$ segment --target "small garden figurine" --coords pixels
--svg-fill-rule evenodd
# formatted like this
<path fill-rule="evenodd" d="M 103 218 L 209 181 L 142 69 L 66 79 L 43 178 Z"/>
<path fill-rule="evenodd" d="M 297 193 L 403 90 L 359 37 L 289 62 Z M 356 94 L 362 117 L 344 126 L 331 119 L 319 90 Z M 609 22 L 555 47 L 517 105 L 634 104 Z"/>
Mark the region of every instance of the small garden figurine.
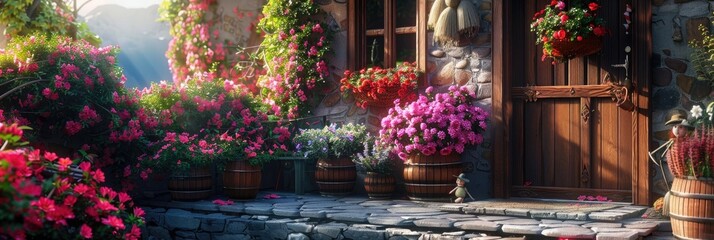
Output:
<path fill-rule="evenodd" d="M 465 184 L 469 182 L 469 179 L 465 178 L 465 175 L 466 174 L 462 173 L 458 176 L 454 176 L 457 177 L 456 182 L 457 186 L 448 193 L 450 194 L 454 193 L 457 198 L 453 201 L 456 203 L 462 203 L 467 194 L 472 201 L 475 200 L 468 191 L 466 187 L 465 188 Z"/>

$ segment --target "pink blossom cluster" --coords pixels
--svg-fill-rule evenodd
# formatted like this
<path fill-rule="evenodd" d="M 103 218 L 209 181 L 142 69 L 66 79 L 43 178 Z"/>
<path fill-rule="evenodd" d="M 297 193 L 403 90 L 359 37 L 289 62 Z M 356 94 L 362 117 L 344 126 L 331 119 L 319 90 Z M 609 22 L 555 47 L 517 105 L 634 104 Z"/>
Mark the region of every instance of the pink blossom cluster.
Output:
<path fill-rule="evenodd" d="M 90 162 L 81 162 L 76 167 L 83 175 L 77 180 L 69 175 L 71 165 L 73 161 L 68 158 L 60 157 L 51 152 L 43 152 L 37 149 L 0 150 L 0 176 L 4 176 L 0 181 L 0 211 L 6 214 L 0 221 L 0 235 L 10 236 L 14 239 L 36 238 L 43 236 L 53 236 L 59 238 L 76 238 L 78 234 L 71 229 L 79 229 L 79 236 L 85 239 L 99 238 L 120 239 L 139 239 L 141 235 L 140 227 L 143 223 L 144 210 L 134 205 L 130 196 L 124 192 L 117 192 L 110 188 L 103 186 L 105 175 L 100 169 L 93 169 Z M 23 136 L 15 124 L 11 125 L 0 124 L 0 132 L 7 133 L 19 137 Z M 45 177 L 48 169 L 56 169 L 55 177 Z M 0 140 L 8 141 L 8 135 L 3 135 Z M 48 189 L 42 186 L 53 186 Z"/>
<path fill-rule="evenodd" d="M 192 0 L 190 1 L 174 1 L 164 9 L 162 15 L 167 15 L 173 17 L 164 19 L 171 24 L 170 33 L 173 37 L 170 42 L 166 54 L 173 77 L 174 82 L 180 83 L 188 81 L 196 73 L 210 72 L 215 77 L 238 80 L 235 84 L 253 92 L 257 92 L 254 76 L 250 77 L 257 70 L 257 76 L 262 70 L 251 68 L 244 70 L 237 70 L 234 66 L 236 59 L 245 60 L 245 54 L 235 54 L 231 52 L 237 44 L 230 41 L 221 41 L 219 32 L 223 27 L 223 25 L 205 15 L 218 3 L 214 0 Z M 232 16 L 242 21 L 245 19 L 251 22 L 246 29 L 235 29 L 235 31 L 255 32 L 254 28 L 260 16 L 256 15 L 251 12 L 243 12 L 234 7 Z"/>
<path fill-rule="evenodd" d="M 95 47 L 86 42 L 62 38 L 30 37 L 26 39 L 16 38 L 0 55 L 0 66 L 3 66 L 0 82 L 8 82 L 0 90 L 19 89 L 6 98 L 0 100 L 0 105 L 5 106 L 3 120 L 32 127 L 34 131 L 27 133 L 26 138 L 32 142 L 32 146 L 39 149 L 57 148 L 57 137 L 62 139 L 60 148 L 68 150 L 65 154 L 69 155 L 80 149 L 93 156 L 97 167 L 103 167 L 116 163 L 116 158 L 133 159 L 130 149 L 136 149 L 140 144 L 146 130 L 158 126 L 158 119 L 148 115 L 138 104 L 138 92 L 129 90 L 124 87 L 125 78 L 116 64 L 116 55 L 118 50 L 114 47 Z M 20 86 L 29 82 L 33 83 L 24 88 Z M 39 68 L 26 67 L 35 63 Z"/>
<path fill-rule="evenodd" d="M 320 23 L 309 21 L 300 25 L 290 26 L 282 26 L 274 33 L 267 34 L 264 44 L 271 44 L 271 48 L 283 48 L 288 50 L 281 52 L 273 52 L 267 51 L 263 53 L 269 62 L 264 66 L 267 70 L 267 74 L 261 77 L 258 85 L 264 89 L 268 89 L 266 103 L 271 105 L 271 109 L 281 116 L 285 116 L 290 119 L 294 119 L 307 112 L 308 108 L 307 104 L 308 100 L 313 94 L 315 88 L 325 82 L 330 73 L 325 57 L 329 49 L 329 41 L 325 35 L 325 30 Z"/>
<path fill-rule="evenodd" d="M 389 110 L 388 115 L 381 120 L 380 138 L 384 144 L 395 146 L 395 150 L 401 159 L 406 160 L 411 154 L 432 155 L 437 154 L 448 155 L 453 152 L 462 153 L 468 145 L 482 144 L 483 138 L 482 133 L 487 127 L 488 112 L 474 105 L 476 95 L 465 87 L 450 86 L 448 93 L 439 93 L 432 95 L 433 87 L 426 88 L 426 95 L 420 95 L 417 100 L 402 107 L 398 104 Z"/>

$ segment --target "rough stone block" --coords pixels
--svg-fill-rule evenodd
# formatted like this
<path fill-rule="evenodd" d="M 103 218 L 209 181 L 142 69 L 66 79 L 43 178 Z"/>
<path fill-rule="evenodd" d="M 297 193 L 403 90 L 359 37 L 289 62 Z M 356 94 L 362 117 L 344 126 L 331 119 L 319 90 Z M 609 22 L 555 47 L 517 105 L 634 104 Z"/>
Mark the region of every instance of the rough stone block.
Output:
<path fill-rule="evenodd" d="M 667 57 L 666 59 L 665 57 L 665 65 L 676 72 L 681 73 L 685 73 L 687 69 L 687 63 L 680 59 L 671 58 Z"/>
<path fill-rule="evenodd" d="M 190 231 L 176 231 L 175 234 L 178 237 L 188 239 L 196 239 L 196 236 L 194 232 Z"/>
<path fill-rule="evenodd" d="M 498 215 L 505 215 L 505 209 L 503 208 L 491 208 L 487 207 L 486 209 L 485 207 L 485 214 Z"/>
<path fill-rule="evenodd" d="M 245 208 L 244 211 L 249 214 L 260 215 L 271 215 L 273 214 L 273 210 L 272 207 L 254 206 L 249 206 Z"/>
<path fill-rule="evenodd" d="M 542 235 L 550 237 L 569 238 L 586 238 L 590 239 L 595 237 L 596 233 L 590 229 L 581 227 L 567 227 L 565 228 L 556 228 L 543 230 L 541 233 Z"/>
<path fill-rule="evenodd" d="M 571 212 L 567 213 L 556 213 L 556 215 L 557 219 L 568 220 L 586 220 L 588 219 L 588 215 L 587 213 L 577 212 Z"/>
<path fill-rule="evenodd" d="M 233 203 L 235 204 L 231 205 L 218 206 L 219 211 L 223 212 L 224 213 L 244 213 L 244 207 L 242 204 L 238 203 Z"/>
<path fill-rule="evenodd" d="M 313 231 L 314 225 L 312 224 L 298 222 L 296 223 L 288 223 L 286 224 L 288 229 L 294 232 L 305 233 L 309 233 Z"/>
<path fill-rule="evenodd" d="M 504 225 L 536 225 L 541 224 L 541 222 L 537 220 L 533 219 L 529 219 L 518 218 L 514 219 L 511 219 L 499 221 L 495 221 L 498 223 Z"/>
<path fill-rule="evenodd" d="M 165 213 L 166 226 L 171 230 L 175 229 L 192 230 L 196 230 L 199 226 L 201 221 L 196 217 L 204 215 L 198 215 L 184 210 L 176 209 L 170 209 Z"/>
<path fill-rule="evenodd" d="M 225 228 L 225 232 L 228 233 L 240 233 L 244 232 L 248 225 L 249 221 L 244 219 L 230 219 L 232 220 L 228 220 L 228 221 Z"/>
<path fill-rule="evenodd" d="M 367 214 L 363 212 L 359 213 L 351 213 L 347 212 L 349 213 L 341 213 L 327 214 L 327 217 L 334 220 L 341 221 L 357 222 L 362 223 L 367 223 Z"/>
<path fill-rule="evenodd" d="M 598 233 L 596 237 L 596 240 L 634 240 L 639 238 L 639 234 L 636 232 L 633 231 L 629 232 L 618 232 L 602 233 Z"/>
<path fill-rule="evenodd" d="M 148 229 L 148 235 L 151 236 L 152 236 L 159 240 L 170 240 L 172 239 L 170 234 L 168 230 L 162 227 L 154 226 L 149 226 Z"/>
<path fill-rule="evenodd" d="M 197 232 L 199 233 L 195 233 L 196 237 L 196 239 L 201 240 L 212 240 L 211 234 L 207 232 Z"/>
<path fill-rule="evenodd" d="M 543 231 L 542 228 L 537 225 L 504 225 L 501 227 L 501 231 L 505 233 L 514 234 L 539 234 Z"/>
<path fill-rule="evenodd" d="M 201 218 L 201 225 L 200 229 L 207 232 L 220 232 L 224 231 L 224 228 L 226 224 L 226 220 L 230 218 L 232 218 L 231 217 L 224 215 L 220 213 L 215 213 L 217 214 L 211 214 L 204 216 L 206 217 Z"/>
<path fill-rule="evenodd" d="M 296 208 L 277 208 L 273 209 L 273 214 L 277 216 L 290 217 L 300 217 L 300 210 Z"/>
<path fill-rule="evenodd" d="M 588 215 L 589 218 L 593 220 L 613 221 L 619 221 L 623 219 L 624 218 L 624 214 L 611 212 L 593 212 Z"/>
<path fill-rule="evenodd" d="M 475 221 L 468 221 L 458 222 L 454 223 L 454 226 L 460 229 L 468 230 L 487 231 L 495 232 L 500 230 L 501 224 L 500 224 L 493 222 L 477 220 Z"/>
<path fill-rule="evenodd" d="M 401 217 L 387 217 L 381 216 L 379 217 L 369 217 L 367 218 L 369 223 L 374 224 L 392 226 L 409 226 L 413 225 L 413 221 L 412 220 L 408 220 Z"/>
<path fill-rule="evenodd" d="M 687 42 L 692 41 L 701 41 L 703 38 L 702 33 L 703 32 L 699 30 L 699 26 L 702 25 L 706 27 L 710 27 L 710 22 L 708 18 L 706 17 L 700 17 L 698 18 L 693 18 L 688 20 L 686 24 L 687 40 Z"/>
<path fill-rule="evenodd" d="M 344 229 L 347 229 L 347 226 L 343 224 L 321 224 L 323 225 L 319 225 L 314 228 L 314 232 L 326 235 L 330 237 L 335 238 L 341 234 Z"/>
<path fill-rule="evenodd" d="M 251 238 L 251 236 L 250 235 L 242 234 L 216 234 L 213 236 L 215 240 L 250 240 Z"/>
<path fill-rule="evenodd" d="M 348 228 L 348 229 L 344 231 L 343 235 L 345 238 L 357 240 L 384 240 L 385 238 L 385 231 L 381 230 L 377 230 L 361 228 Z"/>
<path fill-rule="evenodd" d="M 454 224 L 455 221 L 447 219 L 433 218 L 429 218 L 427 219 L 423 219 L 414 221 L 414 225 L 421 227 L 444 228 L 451 228 L 455 225 Z"/>
<path fill-rule="evenodd" d="M 256 221 L 250 221 L 248 224 L 248 230 L 253 231 L 257 231 L 264 230 L 265 228 L 265 222 L 263 221 L 258 220 Z"/>
<path fill-rule="evenodd" d="M 681 16 L 688 17 L 692 18 L 690 17 L 702 16 L 710 14 L 709 9 L 709 5 L 707 1 L 691 1 L 693 2 L 688 2 L 681 5 L 680 8 L 679 15 Z"/>
<path fill-rule="evenodd" d="M 302 233 L 293 233 L 289 234 L 287 239 L 290 240 L 310 240 L 310 238 L 306 235 Z"/>
<path fill-rule="evenodd" d="M 321 219 L 322 218 L 326 218 L 326 211 L 322 210 L 303 210 L 300 212 L 300 216 L 303 217 L 313 218 L 317 218 Z"/>
<path fill-rule="evenodd" d="M 531 209 L 530 214 L 532 218 L 543 219 L 543 218 L 548 219 L 556 219 L 557 217 L 556 213 L 551 211 L 539 210 L 532 210 Z"/>

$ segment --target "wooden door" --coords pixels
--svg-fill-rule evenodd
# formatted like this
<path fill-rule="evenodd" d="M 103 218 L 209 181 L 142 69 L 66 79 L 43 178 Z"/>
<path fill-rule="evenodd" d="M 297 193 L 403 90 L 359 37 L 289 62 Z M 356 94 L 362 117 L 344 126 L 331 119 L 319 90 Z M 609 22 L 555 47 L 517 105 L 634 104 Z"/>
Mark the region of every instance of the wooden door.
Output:
<path fill-rule="evenodd" d="M 507 179 L 495 179 L 496 186 L 507 183 L 505 196 L 516 197 L 552 198 L 576 200 L 580 196 L 603 196 L 610 200 L 621 202 L 633 202 L 633 197 L 641 191 L 648 191 L 647 181 L 642 181 L 640 161 L 647 161 L 639 156 L 648 143 L 642 141 L 641 134 L 648 135 L 647 124 L 647 101 L 640 99 L 643 87 L 647 87 L 646 83 L 638 85 L 647 66 L 642 59 L 642 46 L 633 45 L 633 26 L 627 31 L 624 26 L 628 0 L 600 1 L 599 15 L 605 18 L 610 34 L 603 38 L 603 49 L 598 53 L 553 65 L 549 60 L 541 61 L 542 47 L 534 45 L 536 36 L 528 30 L 532 14 L 543 8 L 550 0 L 532 1 L 510 1 L 498 7 L 504 7 L 503 17 L 504 35 L 503 79 L 501 96 L 495 96 L 495 114 L 503 116 L 506 145 L 497 156 L 507 156 L 508 162 L 497 165 L 507 172 Z M 617 67 L 628 59 L 628 78 L 636 82 L 626 81 L 625 68 Z M 503 98 L 503 104 L 499 105 L 499 98 Z M 631 108 L 622 109 L 631 103 Z"/>

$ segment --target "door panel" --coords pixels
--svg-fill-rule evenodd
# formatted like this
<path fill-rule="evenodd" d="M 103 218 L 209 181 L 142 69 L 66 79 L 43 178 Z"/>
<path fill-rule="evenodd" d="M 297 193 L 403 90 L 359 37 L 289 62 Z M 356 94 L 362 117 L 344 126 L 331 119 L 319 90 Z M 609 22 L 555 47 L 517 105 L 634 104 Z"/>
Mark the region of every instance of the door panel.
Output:
<path fill-rule="evenodd" d="M 575 200 L 579 195 L 601 195 L 617 201 L 632 201 L 632 171 L 633 113 L 619 108 L 614 100 L 613 90 L 622 88 L 620 84 L 625 76 L 624 71 L 611 65 L 624 62 L 626 54 L 623 50 L 630 40 L 624 32 L 621 14 L 625 6 L 624 1 L 601 1 L 600 16 L 604 17 L 611 34 L 605 37 L 603 49 L 599 53 L 558 64 L 540 60 L 541 46 L 534 45 L 536 35 L 529 32 L 530 17 L 521 20 L 516 26 L 520 26 L 526 37 L 511 41 L 524 51 L 513 59 L 524 61 L 513 65 L 525 67 L 522 75 L 515 74 L 510 84 L 512 111 L 509 121 L 511 128 L 508 138 L 512 140 L 512 152 L 511 196 L 518 197 L 558 198 Z M 520 6 L 514 5 L 514 12 L 530 16 L 551 0 L 528 1 Z"/>

